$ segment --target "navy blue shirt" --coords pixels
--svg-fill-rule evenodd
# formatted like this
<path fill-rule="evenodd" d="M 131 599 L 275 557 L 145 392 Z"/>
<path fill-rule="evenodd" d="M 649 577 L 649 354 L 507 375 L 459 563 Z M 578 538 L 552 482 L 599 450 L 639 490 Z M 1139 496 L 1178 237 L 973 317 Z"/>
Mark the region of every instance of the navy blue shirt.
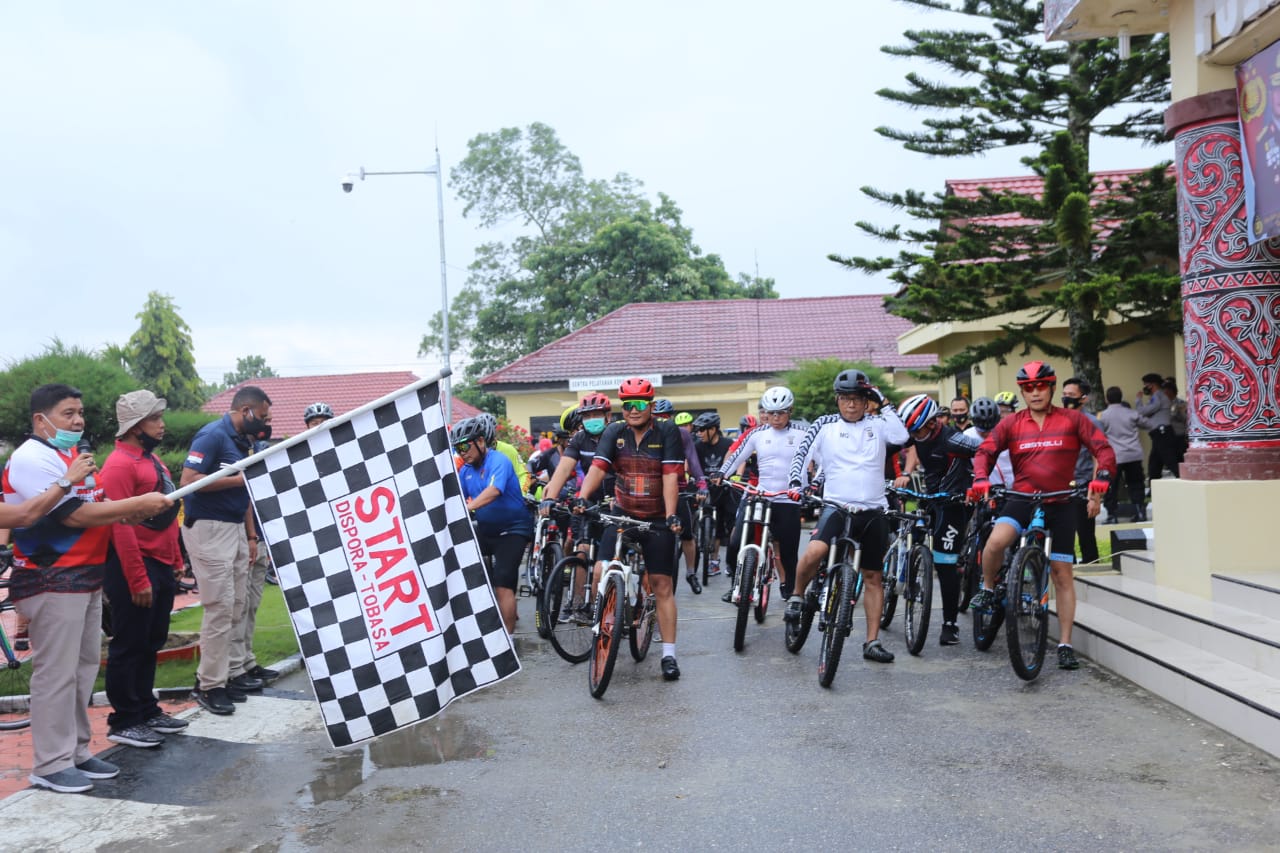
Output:
<path fill-rule="evenodd" d="M 237 462 L 249 455 L 251 448 L 249 439 L 235 431 L 229 412 L 219 420 L 206 425 L 198 430 L 183 466 L 205 475 L 213 474 L 229 463 Z M 249 494 L 246 488 L 240 487 L 214 491 L 198 490 L 185 497 L 184 511 L 186 520 L 214 520 L 226 522 L 243 522 L 249 505 Z"/>

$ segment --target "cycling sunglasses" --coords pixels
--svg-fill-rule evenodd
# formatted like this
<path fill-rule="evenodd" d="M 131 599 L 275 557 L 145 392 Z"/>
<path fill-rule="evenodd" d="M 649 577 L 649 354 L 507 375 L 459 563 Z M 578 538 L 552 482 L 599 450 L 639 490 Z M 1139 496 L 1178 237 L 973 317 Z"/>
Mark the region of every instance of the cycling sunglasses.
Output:
<path fill-rule="evenodd" d="M 624 412 L 631 412 L 635 411 L 642 412 L 646 411 L 650 405 L 650 401 L 642 400 L 625 400 L 620 404 Z"/>
<path fill-rule="evenodd" d="M 1045 381 L 1034 381 L 1030 382 L 1020 383 L 1020 387 L 1026 391 L 1039 391 L 1053 388 L 1056 383 Z"/>
<path fill-rule="evenodd" d="M 457 442 L 453 447 L 455 451 L 460 455 L 465 454 L 472 446 L 472 442 L 469 441 Z"/>

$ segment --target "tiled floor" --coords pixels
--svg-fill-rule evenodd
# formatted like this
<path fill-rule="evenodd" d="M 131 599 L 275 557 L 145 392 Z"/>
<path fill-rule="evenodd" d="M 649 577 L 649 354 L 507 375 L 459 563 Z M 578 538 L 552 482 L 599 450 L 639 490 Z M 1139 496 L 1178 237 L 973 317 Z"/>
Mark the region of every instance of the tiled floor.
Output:
<path fill-rule="evenodd" d="M 28 786 L 27 778 L 31 771 L 32 757 L 31 730 L 27 728 L 14 731 L 0 731 L 0 798 L 4 798 Z M 110 705 L 91 705 L 89 713 L 92 730 L 91 750 L 96 754 L 116 745 L 106 739 L 108 731 L 107 717 L 111 710 Z M 164 712 L 173 715 L 194 706 L 194 702 L 183 699 L 170 701 L 161 700 L 160 705 Z M 174 607 L 175 611 L 200 603 L 198 595 L 193 593 L 176 596 Z M 4 614 L 6 630 L 13 630 L 8 620 L 14 615 L 10 612 Z"/>

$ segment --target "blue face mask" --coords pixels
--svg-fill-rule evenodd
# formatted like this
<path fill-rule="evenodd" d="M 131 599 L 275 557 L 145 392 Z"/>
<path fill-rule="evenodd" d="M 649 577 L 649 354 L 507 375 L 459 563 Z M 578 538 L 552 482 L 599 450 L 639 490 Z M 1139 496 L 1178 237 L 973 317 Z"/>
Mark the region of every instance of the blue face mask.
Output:
<path fill-rule="evenodd" d="M 583 424 L 584 429 L 591 435 L 597 435 L 601 433 L 605 426 L 605 418 L 591 418 L 589 419 L 584 419 Z"/>
<path fill-rule="evenodd" d="M 75 447 L 78 443 L 83 435 L 83 431 L 75 431 L 75 432 L 54 427 L 55 429 L 55 436 L 46 440 L 55 447 L 64 450 L 69 450 Z M 45 415 L 39 414 L 50 426 L 54 426 Z"/>

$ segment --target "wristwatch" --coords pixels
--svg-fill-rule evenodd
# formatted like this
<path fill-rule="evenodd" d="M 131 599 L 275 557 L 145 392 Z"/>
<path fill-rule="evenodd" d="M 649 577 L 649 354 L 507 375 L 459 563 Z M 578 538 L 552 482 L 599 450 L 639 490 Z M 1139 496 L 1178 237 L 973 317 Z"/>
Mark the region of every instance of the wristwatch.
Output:
<path fill-rule="evenodd" d="M 60 478 L 55 481 L 55 485 L 56 485 L 65 491 L 69 491 L 73 485 L 71 481 L 64 477 L 65 478 Z"/>

